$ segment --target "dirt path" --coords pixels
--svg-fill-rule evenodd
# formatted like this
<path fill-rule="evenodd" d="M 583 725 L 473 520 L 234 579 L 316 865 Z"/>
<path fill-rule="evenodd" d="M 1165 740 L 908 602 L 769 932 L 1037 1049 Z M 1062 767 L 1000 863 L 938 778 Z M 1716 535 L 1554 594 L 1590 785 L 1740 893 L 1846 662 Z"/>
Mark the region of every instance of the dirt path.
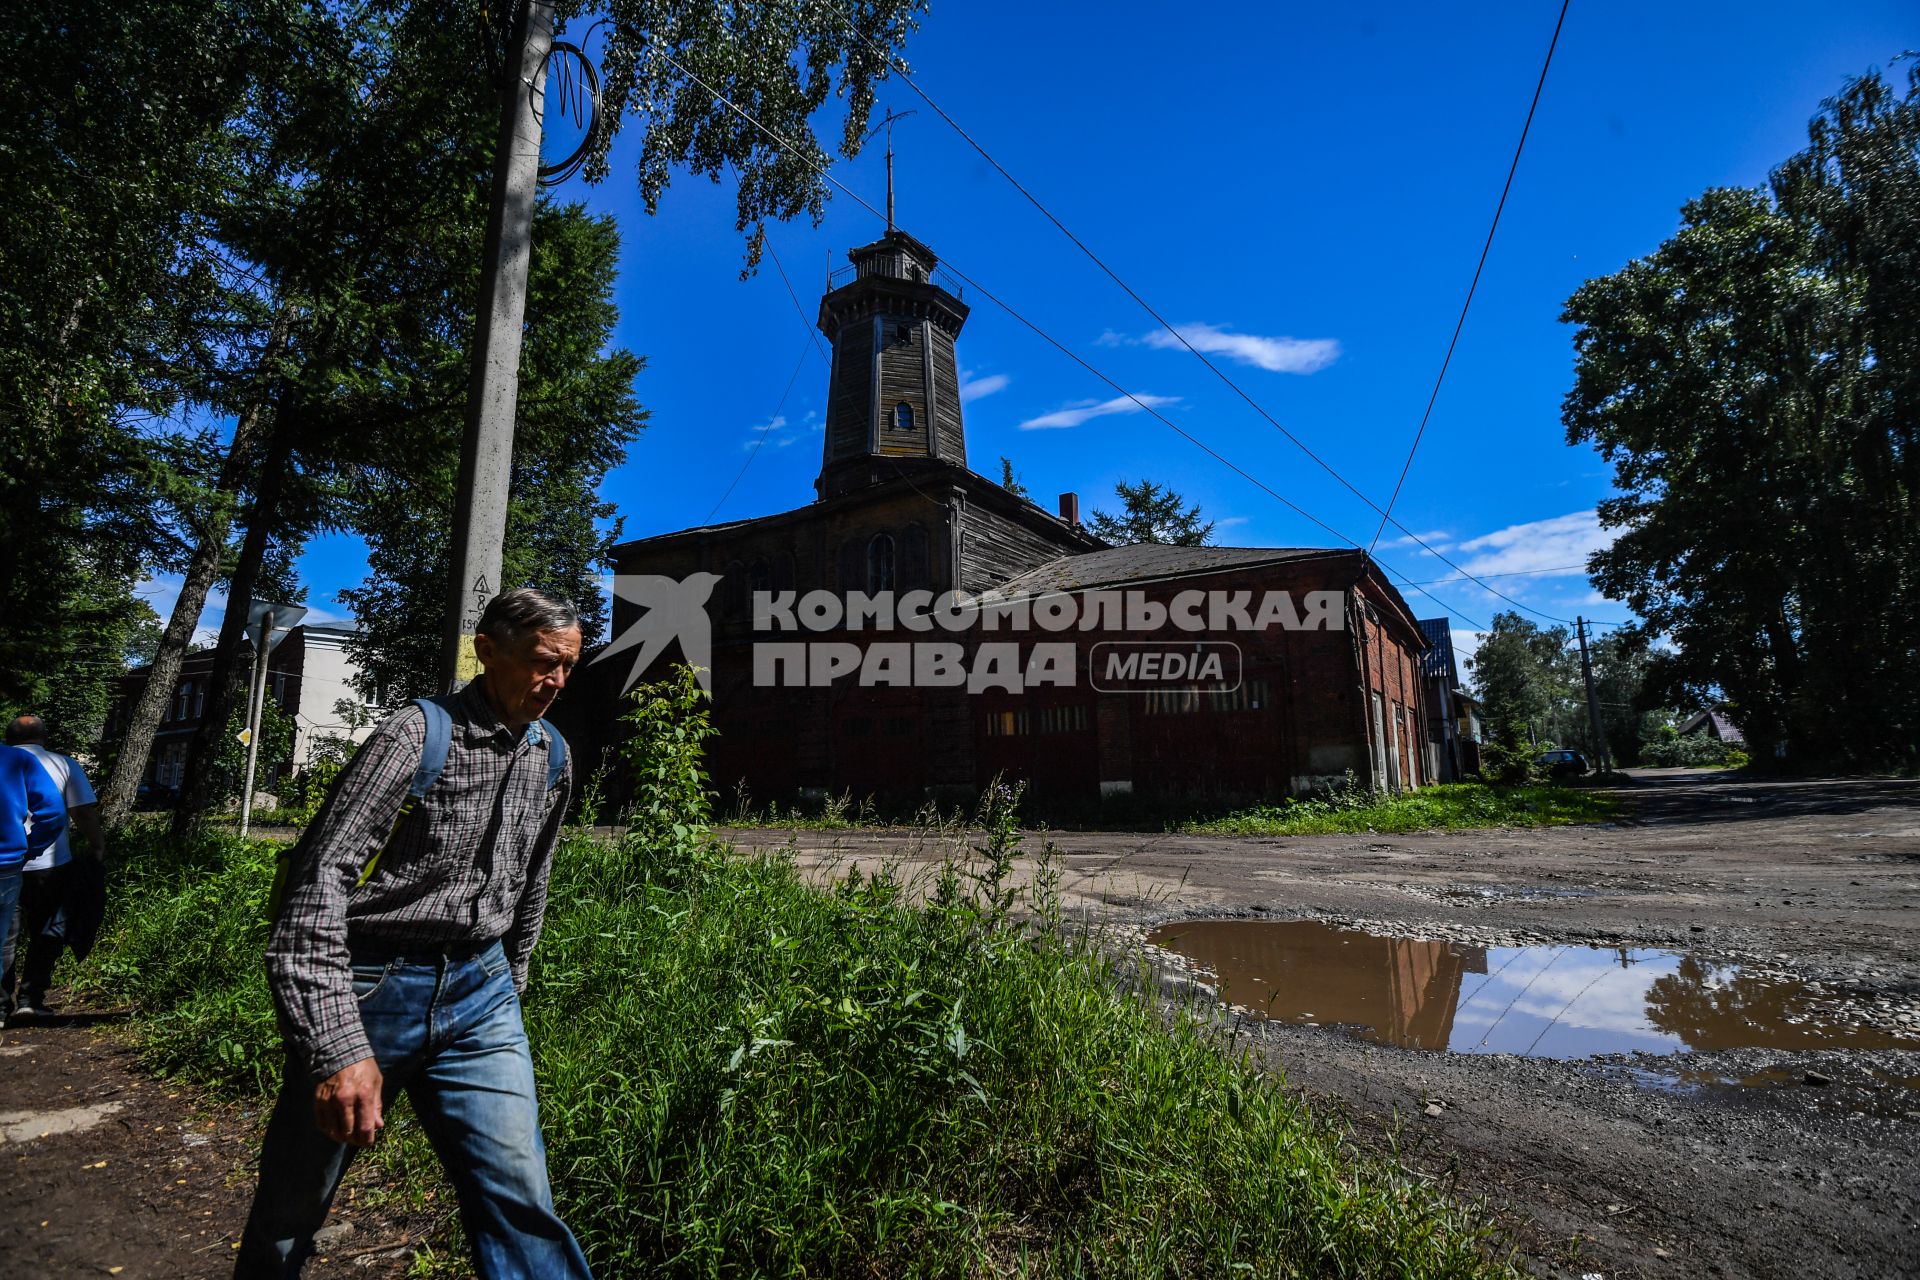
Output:
<path fill-rule="evenodd" d="M 1920 1038 L 1920 783 L 1896 780 L 1761 781 L 1705 771 L 1647 771 L 1626 792 L 1626 819 L 1600 827 L 1277 839 L 1054 832 L 1067 910 L 1141 938 L 1151 925 L 1193 918 L 1313 919 L 1394 937 L 1438 939 L 1477 949 L 1539 944 L 1682 950 L 1714 963 L 1819 984 L 1826 1015 L 1877 1035 Z M 1875 1277 L 1920 1275 L 1920 1050 L 1738 1050 L 1651 1059 L 1628 1055 L 1574 1061 L 1391 1048 L 1326 1028 L 1256 1021 L 1243 1028 L 1290 1083 L 1353 1119 L 1357 1131 L 1494 1208 L 1538 1274 L 1578 1277 Z M 820 877 L 889 860 L 928 867 L 947 853 L 941 842 L 908 833 L 736 831 L 727 834 L 744 847 L 788 847 Z"/>
<path fill-rule="evenodd" d="M 115 1275 L 127 1280 L 197 1280 L 231 1275 L 233 1247 L 248 1211 L 261 1117 L 254 1108 L 217 1103 L 144 1073 L 116 1016 L 84 1013 L 0 1034 L 0 1157 L 7 1165 L 4 1197 L 0 1195 L 0 1276 L 29 1280 Z M 345 1189 L 308 1276 L 399 1277 L 407 1272 L 406 1223 L 389 1214 L 362 1214 L 354 1208 L 367 1179 Z"/>

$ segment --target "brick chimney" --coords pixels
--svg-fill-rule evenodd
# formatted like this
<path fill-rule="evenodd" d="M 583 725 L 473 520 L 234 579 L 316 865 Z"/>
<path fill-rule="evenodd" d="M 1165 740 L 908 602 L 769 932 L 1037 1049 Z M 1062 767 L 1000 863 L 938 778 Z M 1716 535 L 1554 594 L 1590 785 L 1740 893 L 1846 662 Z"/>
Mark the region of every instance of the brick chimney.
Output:
<path fill-rule="evenodd" d="M 1059 495 L 1059 518 L 1078 528 L 1081 524 L 1078 493 L 1068 492 Z"/>

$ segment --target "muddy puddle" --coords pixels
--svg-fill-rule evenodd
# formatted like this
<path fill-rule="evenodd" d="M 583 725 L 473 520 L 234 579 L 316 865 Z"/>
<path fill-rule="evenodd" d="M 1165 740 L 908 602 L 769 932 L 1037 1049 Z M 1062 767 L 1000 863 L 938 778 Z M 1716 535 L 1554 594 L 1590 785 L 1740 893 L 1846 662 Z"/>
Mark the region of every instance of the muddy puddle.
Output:
<path fill-rule="evenodd" d="M 1920 1048 L 1920 1033 L 1908 1038 L 1819 1016 L 1820 996 L 1801 983 L 1753 974 L 1679 951 L 1579 946 L 1475 947 L 1441 941 L 1384 937 L 1308 921 L 1187 921 L 1155 929 L 1147 941 L 1185 957 L 1207 973 L 1223 999 L 1263 1017 L 1299 1025 L 1343 1026 L 1378 1044 L 1461 1053 L 1505 1053 L 1567 1059 L 1631 1052 L 1658 1054 L 1756 1048 L 1783 1050 Z"/>

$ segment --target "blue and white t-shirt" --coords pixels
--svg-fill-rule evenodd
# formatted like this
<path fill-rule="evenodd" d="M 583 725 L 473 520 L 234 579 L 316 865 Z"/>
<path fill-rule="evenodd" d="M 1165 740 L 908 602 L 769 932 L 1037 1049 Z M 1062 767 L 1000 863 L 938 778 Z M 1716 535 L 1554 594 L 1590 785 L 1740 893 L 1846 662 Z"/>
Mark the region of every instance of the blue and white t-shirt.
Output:
<path fill-rule="evenodd" d="M 37 745 L 24 745 L 20 748 L 34 755 L 61 793 L 68 812 L 78 807 L 96 803 L 97 798 L 81 766 L 71 758 Z M 69 829 L 62 831 L 55 843 L 37 857 L 25 863 L 23 871 L 49 870 L 71 860 Z"/>

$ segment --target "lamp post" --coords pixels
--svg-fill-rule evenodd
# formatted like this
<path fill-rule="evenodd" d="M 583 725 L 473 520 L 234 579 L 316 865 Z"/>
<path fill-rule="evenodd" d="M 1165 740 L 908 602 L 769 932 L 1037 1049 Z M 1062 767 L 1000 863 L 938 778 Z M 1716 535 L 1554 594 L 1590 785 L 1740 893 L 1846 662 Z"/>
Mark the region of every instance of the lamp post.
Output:
<path fill-rule="evenodd" d="M 240 836 L 245 839 L 249 831 L 269 654 L 277 639 L 277 633 L 288 630 L 309 612 L 304 605 L 276 603 L 255 599 L 250 602 L 247 633 L 256 650 L 248 706 L 248 720 L 245 734 L 246 752 L 240 814 Z"/>

